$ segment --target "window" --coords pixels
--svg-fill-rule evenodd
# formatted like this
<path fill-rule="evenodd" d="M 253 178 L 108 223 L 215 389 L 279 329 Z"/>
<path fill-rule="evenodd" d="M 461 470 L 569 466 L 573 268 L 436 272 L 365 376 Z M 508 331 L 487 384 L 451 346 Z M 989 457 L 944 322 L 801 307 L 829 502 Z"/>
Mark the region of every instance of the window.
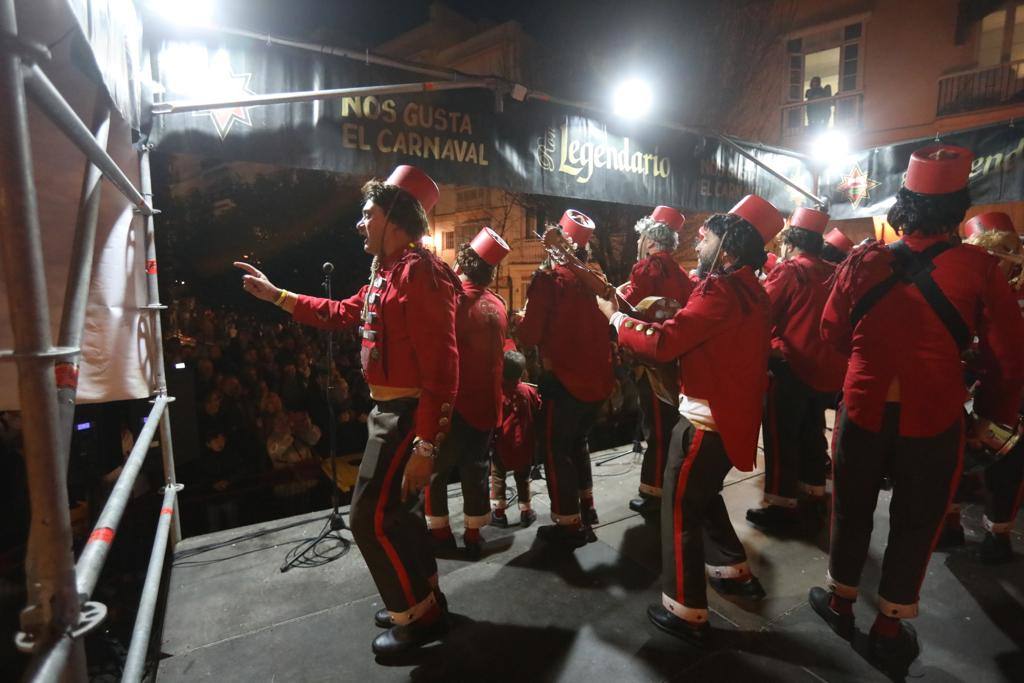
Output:
<path fill-rule="evenodd" d="M 814 77 L 820 78 L 820 88 L 830 90 L 832 95 L 859 90 L 859 67 L 861 60 L 862 23 L 856 22 L 837 28 L 831 28 L 787 41 L 787 99 L 791 102 L 803 101 Z"/>
<path fill-rule="evenodd" d="M 980 23 L 978 39 L 978 66 L 982 68 L 996 66 L 1003 63 L 1024 60 L 1024 3 L 1015 3 L 1001 9 L 990 13 L 984 17 Z"/>
<path fill-rule="evenodd" d="M 442 234 L 443 240 L 442 249 L 450 251 L 455 249 L 455 231 L 444 231 Z"/>
<path fill-rule="evenodd" d="M 988 67 L 998 65 L 1002 60 L 1003 48 L 1007 14 L 1006 10 L 1001 10 L 985 16 L 982 20 L 980 28 L 978 62 L 979 67 Z"/>

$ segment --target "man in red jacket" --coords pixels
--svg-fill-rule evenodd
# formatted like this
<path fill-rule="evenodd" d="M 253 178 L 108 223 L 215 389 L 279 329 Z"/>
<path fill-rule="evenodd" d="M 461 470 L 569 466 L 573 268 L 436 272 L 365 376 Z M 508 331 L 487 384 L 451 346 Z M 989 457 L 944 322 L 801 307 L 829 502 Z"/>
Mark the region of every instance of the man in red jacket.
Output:
<path fill-rule="evenodd" d="M 841 387 L 847 359 L 821 339 L 819 330 L 822 311 L 829 294 L 834 267 L 820 258 L 823 242 L 822 234 L 829 220 L 828 214 L 814 209 L 798 208 L 791 217 L 790 227 L 781 235 L 786 257 L 773 269 L 764 284 L 771 303 L 772 334 L 769 367 L 771 374 L 763 419 L 765 463 L 764 498 L 762 506 L 747 511 L 746 518 L 752 524 L 767 531 L 775 532 L 790 528 L 798 521 L 798 500 L 802 500 L 808 511 L 823 510 L 827 443 L 824 433 L 824 413 Z"/>
<path fill-rule="evenodd" d="M 494 440 L 494 455 L 491 467 L 491 485 L 490 494 L 494 526 L 507 527 L 508 522 L 506 514 L 507 502 L 505 494 L 507 473 L 512 471 L 516 485 L 520 515 L 520 526 L 528 528 L 537 518 L 531 507 L 530 472 L 537 444 L 536 440 L 535 421 L 541 409 L 541 399 L 535 387 L 522 381 L 526 366 L 526 358 L 516 350 L 508 350 L 504 354 L 502 420 Z"/>
<path fill-rule="evenodd" d="M 888 246 L 875 242 L 856 248 L 840 267 L 821 322 L 822 337 L 850 357 L 835 441 L 833 519 L 827 590 L 812 587 L 808 598 L 814 610 L 839 634 L 848 638 L 853 632 L 853 607 L 869 545 L 880 482 L 887 474 L 892 484 L 889 539 L 882 564 L 878 614 L 868 636 L 871 656 L 878 666 L 892 673 L 903 673 L 919 651 L 915 631 L 903 620 L 917 615 L 920 586 L 961 472 L 964 438 L 964 390 L 960 354 L 976 333 L 989 343 L 1005 383 L 1017 387 L 1006 393 L 984 389 L 976 397 L 975 410 L 998 421 L 1014 415 L 1024 373 L 1020 350 L 1024 344 L 1024 326 L 1005 278 L 999 271 L 996 259 L 977 247 L 953 244 L 952 238 L 969 205 L 967 185 L 972 156 L 968 149 L 934 144 L 913 153 L 905 180 L 886 219 L 903 237 Z"/>
<path fill-rule="evenodd" d="M 502 237 L 485 226 L 472 241 L 461 246 L 457 253 L 455 270 L 462 284 L 463 291 L 458 300 L 455 324 L 459 358 L 459 385 L 449 437 L 439 449 L 433 475 L 425 497 L 426 519 L 437 550 L 454 551 L 455 541 L 449 522 L 447 486 L 453 470 L 457 467 L 463 495 L 465 553 L 472 559 L 480 558 L 482 541 L 481 530 L 490 520 L 487 480 L 491 434 L 499 422 L 501 413 L 501 381 L 503 362 L 503 347 L 507 326 L 505 302 L 487 289 L 493 280 L 496 267 L 510 251 Z"/>
<path fill-rule="evenodd" d="M 619 291 L 624 299 L 635 306 L 648 297 L 668 297 L 684 305 L 694 285 L 673 257 L 685 219 L 684 215 L 674 208 L 658 205 L 650 215 L 640 219 L 634 228 L 639 235 L 637 247 L 640 258 L 631 271 L 629 281 L 620 286 Z M 649 368 L 640 365 L 638 385 L 643 433 L 647 444 L 642 463 L 638 498 L 630 501 L 630 508 L 642 514 L 650 514 L 658 510 L 662 493 L 662 479 L 669 440 L 678 417 L 677 405 L 661 401 L 652 388 Z"/>
<path fill-rule="evenodd" d="M 705 223 L 697 249 L 700 281 L 683 308 L 666 323 L 646 324 L 618 312 L 614 302 L 600 302 L 603 311 L 619 332 L 619 343 L 641 357 L 663 362 L 679 358 L 680 419 L 673 431 L 665 473 L 664 500 L 661 512 L 663 574 L 662 604 L 649 606 L 648 617 L 658 628 L 698 645 L 709 638 L 706 574 L 718 592 L 756 599 L 765 594 L 748 566 L 745 552 L 732 526 L 721 493 L 724 478 L 733 466 L 745 472 L 754 469 L 763 395 L 766 386 L 770 323 L 768 299 L 754 272 L 765 262 L 764 246 L 783 227 L 783 216 L 766 200 L 750 194 L 726 214 L 715 214 Z"/>
<path fill-rule="evenodd" d="M 607 322 L 598 309 L 592 292 L 566 266 L 549 264 L 536 271 L 527 293 L 527 306 L 516 333 L 521 346 L 538 345 L 543 367 L 539 388 L 543 402 L 539 442 L 545 465 L 545 475 L 555 524 L 539 527 L 538 538 L 574 549 L 585 545 L 593 532 L 589 530 L 597 520 L 593 497 L 591 465 L 587 435 L 595 421 L 601 404 L 613 391 L 613 378 L 611 345 Z M 559 227 L 565 236 L 575 244 L 578 256 L 583 262 L 588 259 L 587 243 L 594 230 L 593 220 L 578 211 L 568 209 L 560 220 Z"/>
<path fill-rule="evenodd" d="M 448 432 L 458 383 L 458 352 L 455 336 L 456 295 L 462 290 L 458 279 L 447 265 L 417 245 L 428 225 L 426 215 L 440 196 L 436 184 L 423 172 L 411 166 L 398 166 L 386 181 L 372 180 L 363 186 L 364 205 L 357 229 L 364 238 L 364 249 L 374 256 L 369 283 L 352 297 L 338 301 L 296 294 L 274 286 L 263 273 L 243 261 L 234 264 L 245 271 L 243 288 L 258 299 L 275 303 L 301 323 L 327 329 L 351 329 L 361 324 L 361 362 L 375 405 L 368 422 L 369 435 L 351 504 L 350 523 L 355 539 L 386 607 L 374 616 L 378 625 L 388 629 L 373 641 L 373 652 L 382 656 L 401 654 L 436 639 L 448 629 L 445 602 L 437 586 L 437 569 L 417 496 L 432 474 L 436 448 L 443 443 Z"/>
<path fill-rule="evenodd" d="M 852 241 L 842 232 L 837 227 L 825 234 L 821 255 L 821 259 L 833 264 L 839 264 L 848 256 L 854 245 Z"/>

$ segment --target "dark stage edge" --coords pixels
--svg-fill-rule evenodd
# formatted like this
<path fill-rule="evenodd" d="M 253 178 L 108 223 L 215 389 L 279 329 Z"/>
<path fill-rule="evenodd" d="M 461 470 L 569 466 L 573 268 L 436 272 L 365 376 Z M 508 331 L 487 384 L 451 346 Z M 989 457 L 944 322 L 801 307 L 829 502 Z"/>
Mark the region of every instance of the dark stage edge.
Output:
<path fill-rule="evenodd" d="M 323 524 L 320 513 L 184 540 L 178 547 L 172 572 L 157 676 L 160 681 L 587 681 L 888 681 L 818 619 L 806 604 L 807 589 L 823 582 L 827 554 L 807 540 L 769 538 L 746 524 L 743 513 L 761 499 L 762 475 L 731 472 L 724 493 L 732 518 L 769 597 L 757 605 L 729 601 L 710 591 L 715 643 L 701 652 L 657 631 L 645 618 L 646 605 L 659 600 L 659 546 L 656 530 L 626 507 L 638 484 L 639 468 L 629 455 L 595 468 L 595 496 L 602 524 L 596 529 L 598 540 L 570 556 L 554 554 L 535 542 L 535 528 L 484 529 L 491 550 L 479 561 L 440 560 L 441 582 L 457 625 L 446 639 L 405 662 L 377 663 L 369 645 L 378 632 L 372 616 L 382 605 L 355 546 L 345 557 L 324 566 L 278 572 L 285 555 L 300 539 L 317 534 Z M 1024 681 L 1024 556 L 1000 568 L 978 566 L 963 549 L 934 555 L 922 591 L 922 615 L 915 621 L 923 651 L 909 671 L 909 681 Z M 870 626 L 884 540 L 888 530 L 888 494 L 882 494 L 876 514 L 875 533 L 857 608 L 858 626 L 862 633 Z M 535 508 L 543 524 L 549 515 L 543 482 L 534 482 Z M 967 508 L 968 541 L 981 540 L 980 510 Z M 453 529 L 461 529 L 461 499 L 451 487 Z M 202 552 L 202 548 L 260 530 L 270 533 Z M 1016 552 L 1024 554 L 1024 539 L 1016 534 Z M 594 453 L 595 463 L 616 452 Z M 282 531 L 273 529 L 297 522 L 305 523 Z"/>

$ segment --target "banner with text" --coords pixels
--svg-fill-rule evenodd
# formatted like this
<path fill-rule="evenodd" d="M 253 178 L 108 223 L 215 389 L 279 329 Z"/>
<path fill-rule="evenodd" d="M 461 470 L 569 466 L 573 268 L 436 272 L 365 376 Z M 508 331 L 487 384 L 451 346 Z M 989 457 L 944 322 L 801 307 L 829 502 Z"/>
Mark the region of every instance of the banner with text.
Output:
<path fill-rule="evenodd" d="M 821 190 L 831 199 L 831 216 L 840 219 L 885 215 L 894 202 L 895 194 L 901 186 L 912 152 L 935 141 L 928 138 L 864 151 L 826 171 L 821 177 Z M 941 142 L 969 148 L 974 154 L 969 187 L 973 204 L 995 204 L 1024 200 L 1024 127 L 1001 124 L 943 136 Z"/>

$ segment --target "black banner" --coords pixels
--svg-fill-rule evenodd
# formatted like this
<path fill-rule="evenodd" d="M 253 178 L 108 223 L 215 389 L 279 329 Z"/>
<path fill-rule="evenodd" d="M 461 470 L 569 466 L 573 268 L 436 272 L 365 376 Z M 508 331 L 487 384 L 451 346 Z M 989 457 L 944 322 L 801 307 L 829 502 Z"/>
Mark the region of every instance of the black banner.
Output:
<path fill-rule="evenodd" d="M 912 152 L 935 141 L 928 139 L 921 139 L 895 145 L 875 148 L 856 155 L 825 172 L 821 179 L 821 189 L 831 200 L 831 216 L 838 219 L 885 215 L 893 203 L 895 194 L 901 185 Z M 975 153 L 970 179 L 972 204 L 996 204 L 1021 200 L 1024 196 L 1024 127 L 1000 124 L 983 128 L 942 136 L 941 142 L 969 148 Z"/>
<path fill-rule="evenodd" d="M 494 94 L 487 89 L 345 98 L 336 100 L 182 113 L 156 117 L 150 139 L 160 151 L 197 153 L 222 158 L 343 172 L 363 177 L 386 174 L 397 163 L 411 163 L 424 169 L 439 182 L 504 188 L 512 191 L 646 205 L 689 205 L 700 137 L 648 126 L 608 125 L 571 109 L 545 102 L 504 100 L 504 112 L 496 112 Z M 412 82 L 414 75 L 303 51 L 235 43 L 208 46 L 200 42 L 165 41 L 154 50 L 156 76 L 165 89 L 164 100 L 203 100 L 242 97 L 246 95 Z"/>

